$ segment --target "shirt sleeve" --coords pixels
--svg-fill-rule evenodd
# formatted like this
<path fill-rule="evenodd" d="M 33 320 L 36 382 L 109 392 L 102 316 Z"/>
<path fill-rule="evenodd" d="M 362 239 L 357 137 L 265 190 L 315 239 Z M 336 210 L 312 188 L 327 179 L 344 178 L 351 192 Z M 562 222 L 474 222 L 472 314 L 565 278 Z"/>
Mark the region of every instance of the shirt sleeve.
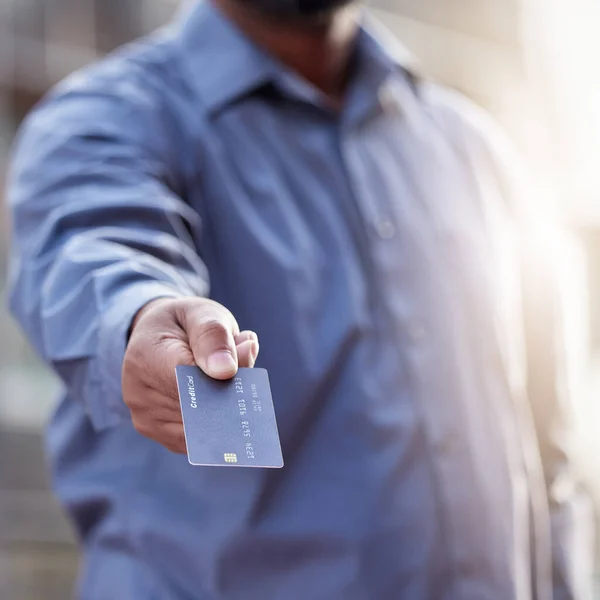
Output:
<path fill-rule="evenodd" d="M 522 279 L 527 368 L 528 393 L 544 472 L 550 517 L 553 593 L 553 600 L 587 600 L 593 597 L 594 548 L 595 544 L 594 513 L 591 495 L 586 485 L 585 458 L 581 456 L 575 419 L 573 378 L 570 367 L 572 363 L 565 334 L 565 326 L 567 309 L 560 274 L 565 272 L 563 255 L 570 256 L 567 236 L 551 227 L 540 231 L 536 223 L 531 223 L 522 230 Z"/>
<path fill-rule="evenodd" d="M 588 600 L 592 598 L 595 535 L 592 499 L 587 487 L 575 423 L 575 407 L 569 351 L 565 338 L 566 308 L 561 277 L 564 252 L 567 247 L 567 237 L 558 224 L 549 198 L 545 204 L 530 180 L 516 150 L 507 138 L 486 115 L 476 113 L 475 120 L 483 168 L 487 165 L 501 192 L 514 225 L 519 250 L 526 366 L 527 393 L 539 454 L 543 468 L 550 523 L 550 552 L 553 600 Z"/>
<path fill-rule="evenodd" d="M 175 178 L 167 169 L 169 148 L 152 100 L 131 82 L 126 84 L 82 85 L 55 93 L 29 116 L 18 137 L 8 190 L 13 232 L 10 274 L 10 308 L 41 356 L 58 373 L 71 396 L 82 401 L 96 429 L 109 428 L 131 418 L 121 394 L 121 369 L 128 333 L 133 318 L 141 307 L 154 298 L 202 295 L 207 293 L 207 273 L 194 245 L 201 224 L 199 215 L 173 191 Z"/>

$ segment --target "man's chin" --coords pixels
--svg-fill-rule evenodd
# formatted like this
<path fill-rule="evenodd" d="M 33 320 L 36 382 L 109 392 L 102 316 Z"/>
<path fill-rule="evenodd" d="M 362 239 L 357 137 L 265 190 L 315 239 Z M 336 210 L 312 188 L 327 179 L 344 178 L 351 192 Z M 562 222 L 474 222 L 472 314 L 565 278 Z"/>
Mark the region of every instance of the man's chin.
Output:
<path fill-rule="evenodd" d="M 355 0 L 235 0 L 240 4 L 244 5 L 248 8 L 260 13 L 273 19 L 295 22 L 316 23 L 327 22 L 339 11 L 345 7 L 355 3 Z"/>

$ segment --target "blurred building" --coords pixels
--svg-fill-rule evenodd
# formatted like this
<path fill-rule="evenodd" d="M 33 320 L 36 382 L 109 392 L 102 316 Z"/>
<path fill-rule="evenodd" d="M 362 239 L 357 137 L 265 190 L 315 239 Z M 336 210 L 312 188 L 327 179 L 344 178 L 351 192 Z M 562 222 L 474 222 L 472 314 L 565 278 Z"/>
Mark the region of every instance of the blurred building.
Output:
<path fill-rule="evenodd" d="M 373 0 L 373 9 L 420 60 L 426 73 L 460 90 L 493 113 L 512 136 L 547 193 L 548 202 L 556 205 L 570 233 L 571 245 L 566 272 L 571 305 L 571 343 L 577 352 L 583 422 L 592 422 L 592 394 L 600 397 L 600 368 L 594 369 L 594 357 L 600 355 L 600 168 L 600 40 L 596 34 L 600 21 L 600 5 L 594 0 L 438 0 Z M 0 467 L 0 517 L 2 521 L 0 556 L 0 597 L 14 600 L 67 599 L 75 568 L 75 553 L 70 533 L 47 491 L 40 432 L 53 403 L 56 381 L 37 361 L 7 315 L 0 310 L 0 455 L 12 458 Z M 0 189 L 10 141 L 21 119 L 51 85 L 76 69 L 100 57 L 117 46 L 166 22 L 178 4 L 178 0 L 0 0 Z M 0 259 L 5 258 L 8 224 L 0 216 Z M 11 592 L 1 588 L 6 569 L 12 571 Z M 0 260 L 0 286 L 5 279 L 5 260 Z M 36 377 L 26 376 L 35 368 Z"/>
<path fill-rule="evenodd" d="M 166 22 L 177 4 L 176 0 L 0 0 L 0 87 L 9 116 L 18 121 L 31 105 L 53 84 L 74 70 L 102 56 L 116 47 Z"/>
<path fill-rule="evenodd" d="M 43 452 L 41 431 L 56 398 L 57 384 L 51 374 L 40 365 L 6 312 L 0 308 L 0 455 L 4 457 L 0 467 L 0 598 L 8 600 L 64 600 L 70 597 L 77 566 L 77 554 L 69 528 L 49 492 Z M 50 87 L 72 71 L 102 56 L 116 47 L 166 22 L 177 4 L 174 0 L 0 0 L 0 189 L 12 137 L 21 119 Z M 0 287 L 5 283 L 8 224 L 0 211 Z"/>

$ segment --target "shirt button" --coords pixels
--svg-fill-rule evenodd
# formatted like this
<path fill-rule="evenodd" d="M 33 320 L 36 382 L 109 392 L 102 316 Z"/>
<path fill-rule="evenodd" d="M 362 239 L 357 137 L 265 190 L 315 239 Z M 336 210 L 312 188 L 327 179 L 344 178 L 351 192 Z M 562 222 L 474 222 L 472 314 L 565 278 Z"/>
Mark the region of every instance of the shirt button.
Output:
<path fill-rule="evenodd" d="M 378 93 L 378 98 L 380 105 L 384 111 L 388 111 L 395 107 L 396 101 L 393 92 L 389 86 L 383 86 Z"/>
<path fill-rule="evenodd" d="M 413 342 L 418 342 L 422 340 L 427 336 L 427 332 L 424 326 L 421 322 L 415 321 L 409 325 L 408 330 L 409 335 Z"/>
<path fill-rule="evenodd" d="M 448 456 L 454 453 L 454 452 L 458 447 L 460 439 L 458 434 L 454 432 L 449 432 L 438 441 L 436 445 L 437 453 L 441 456 Z"/>
<path fill-rule="evenodd" d="M 382 239 L 387 240 L 391 239 L 395 236 L 396 230 L 394 225 L 389 219 L 383 218 L 376 223 L 376 228 L 378 236 Z"/>

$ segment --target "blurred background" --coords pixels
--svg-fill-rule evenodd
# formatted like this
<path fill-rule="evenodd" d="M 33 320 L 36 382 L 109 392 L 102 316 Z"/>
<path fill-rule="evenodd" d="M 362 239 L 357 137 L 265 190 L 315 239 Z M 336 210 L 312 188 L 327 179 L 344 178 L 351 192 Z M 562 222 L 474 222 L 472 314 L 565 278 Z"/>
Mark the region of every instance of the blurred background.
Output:
<path fill-rule="evenodd" d="M 600 498 L 600 35 L 600 2 L 595 0 L 373 0 L 372 9 L 418 58 L 427 74 L 462 91 L 495 115 L 514 140 L 543 191 L 548 210 L 555 211 L 568 233 L 569 245 L 561 269 L 568 308 L 568 342 L 571 347 L 582 467 L 596 498 Z M 52 375 L 38 363 L 5 310 L 5 300 L 0 309 L 0 598 L 8 600 L 67 600 L 76 570 L 77 555 L 69 529 L 49 493 L 42 448 L 42 431 L 56 397 L 57 384 Z M 128 41 L 167 22 L 179 3 L 175 0 L 0 0 L 0 200 L 12 138 L 21 119 L 47 90 L 66 75 Z M 6 216 L 0 213 L 0 290 L 5 286 L 9 225 Z"/>

